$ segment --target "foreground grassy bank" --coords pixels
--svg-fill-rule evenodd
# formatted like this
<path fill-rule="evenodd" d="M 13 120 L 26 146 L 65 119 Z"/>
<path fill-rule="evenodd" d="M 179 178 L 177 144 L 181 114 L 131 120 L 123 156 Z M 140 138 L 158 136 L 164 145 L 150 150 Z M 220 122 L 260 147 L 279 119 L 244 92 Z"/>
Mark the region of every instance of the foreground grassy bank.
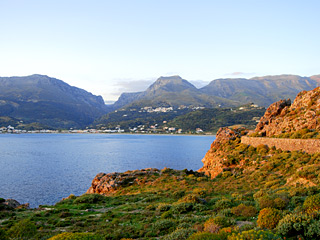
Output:
<path fill-rule="evenodd" d="M 213 179 L 200 173 L 186 170 L 178 171 L 170 169 L 164 169 L 155 174 L 137 176 L 134 182 L 127 182 L 120 188 L 106 196 L 95 194 L 87 194 L 77 197 L 72 195 L 53 206 L 42 206 L 37 209 L 10 209 L 2 204 L 0 214 L 0 239 L 120 239 L 124 238 L 141 239 L 273 239 L 320 239 L 320 191 L 319 187 L 320 159 L 320 154 L 309 154 L 301 152 L 284 152 L 278 149 L 261 146 L 256 148 L 239 143 L 241 139 L 237 138 L 226 143 L 222 147 L 225 151 L 225 167 L 222 173 Z"/>

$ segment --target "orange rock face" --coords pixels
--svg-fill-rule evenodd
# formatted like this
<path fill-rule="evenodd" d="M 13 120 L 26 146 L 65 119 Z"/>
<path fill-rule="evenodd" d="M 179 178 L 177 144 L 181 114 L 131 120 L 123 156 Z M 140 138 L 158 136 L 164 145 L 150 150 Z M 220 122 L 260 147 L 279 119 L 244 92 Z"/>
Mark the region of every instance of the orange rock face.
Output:
<path fill-rule="evenodd" d="M 229 140 L 233 140 L 236 138 L 240 138 L 242 134 L 246 134 L 247 132 L 243 129 L 232 129 L 225 127 L 219 129 L 216 136 L 216 139 L 212 144 L 210 149 L 202 160 L 203 164 L 204 164 L 202 168 L 197 171 L 202 172 L 203 172 L 207 175 L 212 177 L 210 178 L 214 178 L 220 173 L 224 171 L 225 165 L 224 163 L 227 161 L 224 148 L 222 148 L 223 144 L 229 141 Z"/>
<path fill-rule="evenodd" d="M 282 133 L 288 133 L 297 131 L 305 128 L 320 131 L 320 87 L 318 87 L 313 90 L 309 91 L 303 91 L 298 94 L 292 105 L 290 99 L 286 100 L 281 100 L 271 105 L 266 111 L 265 115 L 261 119 L 257 126 L 255 131 L 261 134 L 268 137 L 281 134 Z"/>
<path fill-rule="evenodd" d="M 116 191 L 122 187 L 128 186 L 133 184 L 137 184 L 139 185 L 141 181 L 139 178 L 142 176 L 148 175 L 156 173 L 160 173 L 160 170 L 152 168 L 147 169 L 137 170 L 132 171 L 128 171 L 124 173 L 116 173 L 118 172 L 111 173 L 105 174 L 107 173 L 101 173 L 97 174 L 95 178 L 93 180 L 91 186 L 87 191 L 86 193 L 90 194 L 94 194 L 93 193 L 106 195 L 110 193 L 112 193 Z"/>
<path fill-rule="evenodd" d="M 278 135 L 284 133 L 294 132 L 305 128 L 316 131 L 320 131 L 320 87 L 318 87 L 313 90 L 300 92 L 292 105 L 290 99 L 286 100 L 281 100 L 273 104 L 266 110 L 265 114 L 261 119 L 256 128 L 255 132 L 267 137 Z M 223 172 L 228 160 L 228 149 L 224 146 L 227 141 L 242 137 L 247 133 L 243 130 L 235 130 L 227 128 L 222 128 L 217 132 L 216 139 L 212 144 L 210 149 L 206 154 L 202 161 L 204 165 L 198 171 L 203 172 L 212 178 L 216 177 L 219 173 Z M 287 139 L 288 141 L 287 146 L 293 143 L 296 145 L 300 143 L 298 139 Z M 276 142 L 284 139 L 269 138 L 267 140 Z M 251 140 L 250 145 L 256 145 L 251 142 L 256 140 L 254 139 L 246 138 Z M 311 149 L 310 153 L 317 152 Z M 265 140 L 267 138 L 261 138 L 261 141 Z M 267 144 L 261 142 L 258 144 Z M 275 145 L 270 144 L 270 147 Z"/>

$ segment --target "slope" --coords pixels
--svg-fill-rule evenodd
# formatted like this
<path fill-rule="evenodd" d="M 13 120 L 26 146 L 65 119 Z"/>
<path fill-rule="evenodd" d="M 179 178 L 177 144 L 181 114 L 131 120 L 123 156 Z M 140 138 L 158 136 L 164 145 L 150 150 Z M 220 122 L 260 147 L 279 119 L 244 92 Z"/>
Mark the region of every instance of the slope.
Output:
<path fill-rule="evenodd" d="M 73 87 L 62 81 L 57 79 L 42 75 L 32 75 L 25 77 L 4 77 L 0 78 L 0 116 L 7 116 L 16 118 L 28 122 L 38 122 L 49 126 L 55 128 L 82 127 L 91 123 L 97 118 L 106 113 L 106 108 L 103 100 L 101 96 L 96 96 L 82 89 Z"/>

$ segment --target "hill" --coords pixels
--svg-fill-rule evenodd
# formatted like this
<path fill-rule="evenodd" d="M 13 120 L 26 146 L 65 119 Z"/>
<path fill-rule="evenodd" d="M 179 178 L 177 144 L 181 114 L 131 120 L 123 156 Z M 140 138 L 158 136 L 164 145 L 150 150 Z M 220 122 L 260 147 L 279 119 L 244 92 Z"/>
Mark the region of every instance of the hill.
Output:
<path fill-rule="evenodd" d="M 177 107 L 181 105 L 197 107 L 197 106 L 210 107 L 210 108 L 219 106 L 226 107 L 232 107 L 252 103 L 267 107 L 274 102 L 284 98 L 289 98 L 294 99 L 297 94 L 303 90 L 310 90 L 320 85 L 320 77 L 317 75 L 310 77 L 302 77 L 295 75 L 276 75 L 272 76 L 257 77 L 249 79 L 241 78 L 237 78 L 217 79 L 212 81 L 205 87 L 198 89 L 189 82 L 183 79 L 179 76 L 161 77 L 154 82 L 149 88 L 142 92 L 134 93 L 123 93 L 119 98 L 117 102 L 113 105 L 113 109 L 128 108 L 133 107 L 137 108 L 149 106 L 154 107 L 163 106 L 167 106 Z"/>
<path fill-rule="evenodd" d="M 185 133 L 206 132 L 214 133 L 221 127 L 236 125 L 241 125 L 254 130 L 257 121 L 263 114 L 266 108 L 258 107 L 254 107 L 250 105 L 247 105 L 239 108 L 205 108 L 201 109 L 195 108 L 194 109 L 188 108 L 159 108 L 164 112 L 156 111 L 159 109 L 148 108 L 138 109 L 131 109 L 127 110 L 123 109 L 112 112 L 105 115 L 94 122 L 93 126 L 98 129 L 113 129 L 120 128 L 126 132 L 166 133 L 173 132 Z M 197 131 L 198 128 L 202 129 Z M 169 129 L 175 129 L 170 131 Z"/>
<path fill-rule="evenodd" d="M 206 86 L 200 89 L 204 93 L 232 100 L 236 100 L 243 103 L 253 102 L 261 106 L 267 107 L 271 104 L 281 99 L 287 98 L 294 99 L 298 93 L 304 90 L 310 90 L 320 85 L 320 79 L 315 76 L 311 77 L 302 77 L 295 75 L 278 75 L 272 76 L 257 77 L 249 79 L 220 79 L 214 80 Z"/>
<path fill-rule="evenodd" d="M 172 106 L 173 107 L 178 107 L 182 105 L 187 106 L 215 107 L 217 107 L 220 105 L 225 106 L 234 106 L 239 105 L 239 101 L 234 101 L 227 99 L 214 96 L 209 96 L 203 93 L 188 81 L 183 79 L 179 76 L 171 76 L 169 77 L 160 77 L 150 86 L 144 92 L 136 93 L 125 93 L 121 95 L 119 99 L 114 105 L 118 107 L 135 108 L 147 107 L 145 106 L 157 107 L 161 106 L 166 107 Z"/>
<path fill-rule="evenodd" d="M 51 128 L 70 128 L 68 127 L 78 128 L 86 126 L 90 124 L 97 118 L 106 113 L 106 107 L 101 96 L 96 96 L 80 88 L 73 87 L 62 81 L 57 79 L 42 75 L 33 75 L 25 77 L 0 77 L 0 116 L 4 116 L 14 118 L 25 123 L 29 123 L 36 122 Z"/>
<path fill-rule="evenodd" d="M 256 136 L 302 138 L 320 138 L 320 86 L 311 91 L 303 91 L 299 93 L 293 103 L 289 100 L 281 100 L 271 105 L 261 119 L 255 130 Z"/>

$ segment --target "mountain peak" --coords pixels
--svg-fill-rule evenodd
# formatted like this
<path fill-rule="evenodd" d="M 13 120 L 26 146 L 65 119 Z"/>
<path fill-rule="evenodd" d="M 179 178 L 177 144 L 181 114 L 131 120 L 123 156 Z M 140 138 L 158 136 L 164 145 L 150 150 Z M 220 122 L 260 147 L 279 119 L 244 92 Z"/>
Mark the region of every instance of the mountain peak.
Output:
<path fill-rule="evenodd" d="M 171 92 L 177 92 L 182 91 L 188 89 L 196 89 L 194 88 L 196 87 L 186 80 L 182 79 L 180 76 L 176 75 L 172 76 L 170 76 L 164 77 L 162 76 L 155 81 L 147 90 L 149 92 L 153 92 L 159 90 L 163 90 Z"/>

